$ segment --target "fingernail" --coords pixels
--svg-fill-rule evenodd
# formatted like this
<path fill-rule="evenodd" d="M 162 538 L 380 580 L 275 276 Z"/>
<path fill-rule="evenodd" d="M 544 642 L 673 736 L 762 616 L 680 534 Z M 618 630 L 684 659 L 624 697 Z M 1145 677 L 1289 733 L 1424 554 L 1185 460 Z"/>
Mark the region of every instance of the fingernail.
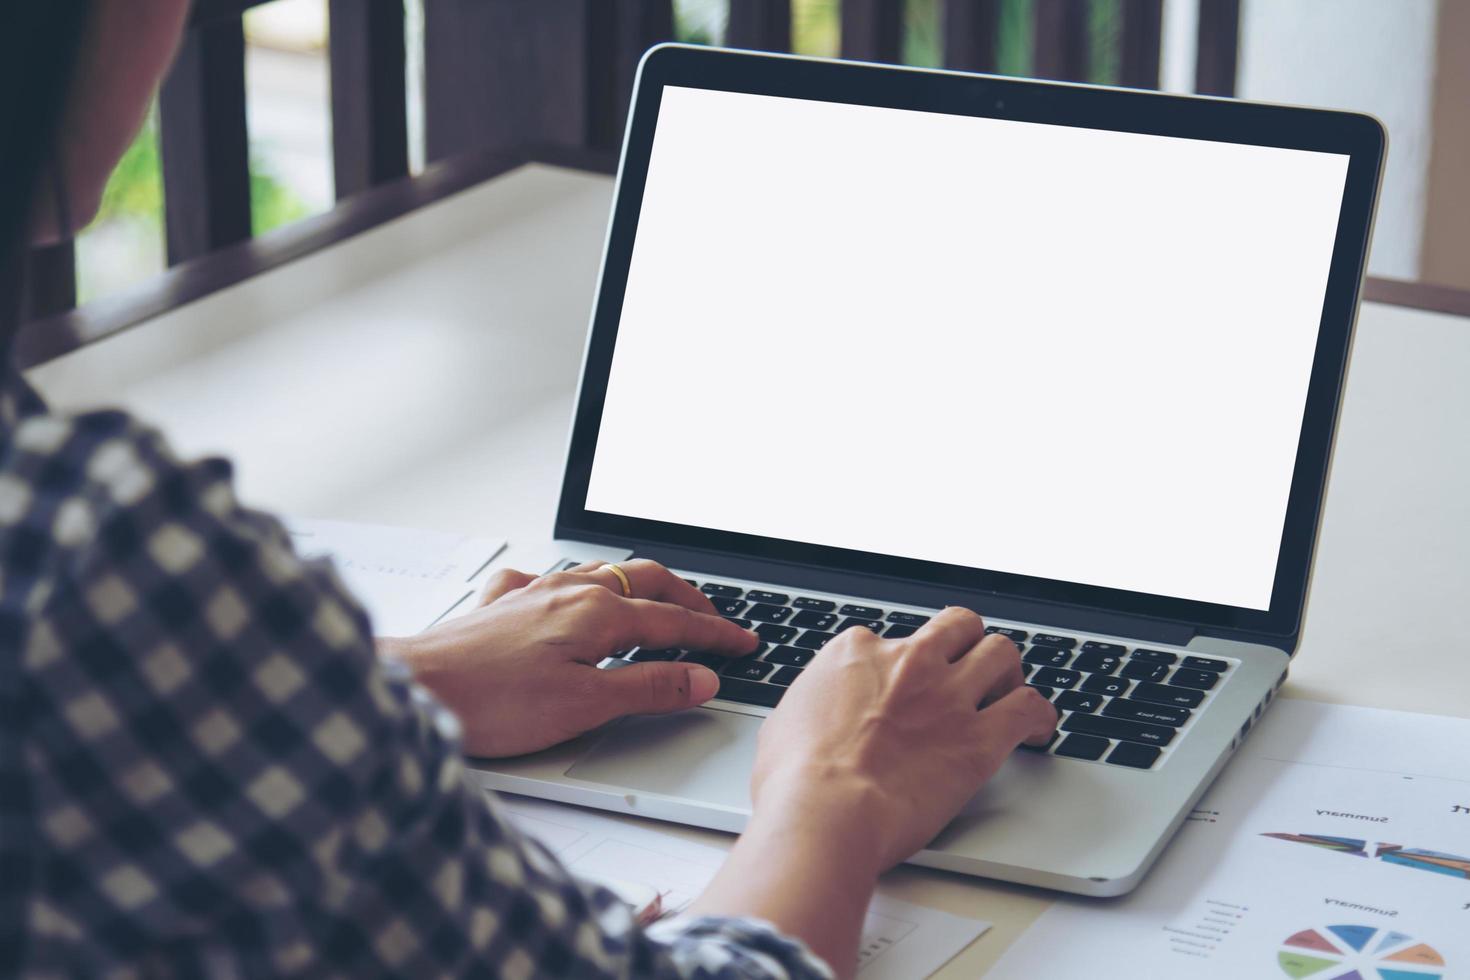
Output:
<path fill-rule="evenodd" d="M 690 665 L 687 671 L 688 688 L 690 693 L 690 700 L 692 704 L 701 704 L 710 699 L 717 693 L 719 684 L 718 679 L 714 672 L 702 666 Z"/>

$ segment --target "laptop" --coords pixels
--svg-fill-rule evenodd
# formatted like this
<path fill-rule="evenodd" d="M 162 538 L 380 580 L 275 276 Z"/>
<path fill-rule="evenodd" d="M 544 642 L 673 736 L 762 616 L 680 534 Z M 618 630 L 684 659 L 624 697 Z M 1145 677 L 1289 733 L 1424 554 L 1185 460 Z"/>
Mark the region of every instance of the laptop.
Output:
<path fill-rule="evenodd" d="M 673 568 L 764 641 L 757 655 L 729 663 L 695 651 L 633 649 L 603 663 L 607 670 L 648 659 L 695 659 L 723 671 L 719 696 L 703 707 L 671 716 L 628 718 L 536 756 L 474 763 L 487 787 L 729 832 L 744 827 L 756 732 L 791 684 L 845 628 L 904 637 L 946 605 L 968 606 L 1021 647 L 1028 681 L 1057 705 L 1061 723 L 1049 747 L 1019 751 L 912 863 L 1093 896 L 1132 890 L 1282 685 L 1297 645 L 1385 147 L 1383 127 L 1361 114 L 671 45 L 644 57 L 630 115 L 555 527 L 561 562 L 648 557 Z"/>

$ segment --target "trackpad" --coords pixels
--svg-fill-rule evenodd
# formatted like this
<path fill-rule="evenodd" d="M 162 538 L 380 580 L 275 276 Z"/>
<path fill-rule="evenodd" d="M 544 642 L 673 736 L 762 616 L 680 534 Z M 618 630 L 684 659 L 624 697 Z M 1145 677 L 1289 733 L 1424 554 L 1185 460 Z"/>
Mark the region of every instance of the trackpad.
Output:
<path fill-rule="evenodd" d="M 749 781 L 761 718 L 715 709 L 701 708 L 673 715 L 632 717 L 616 724 L 590 751 L 565 772 L 569 777 L 623 788 L 750 810 Z"/>

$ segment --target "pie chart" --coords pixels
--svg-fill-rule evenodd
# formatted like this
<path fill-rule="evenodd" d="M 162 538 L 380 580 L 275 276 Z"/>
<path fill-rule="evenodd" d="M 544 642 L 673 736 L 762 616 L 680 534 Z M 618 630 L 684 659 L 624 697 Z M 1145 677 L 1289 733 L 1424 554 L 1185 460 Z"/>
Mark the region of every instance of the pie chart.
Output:
<path fill-rule="evenodd" d="M 1302 930 L 1285 939 L 1278 954 L 1278 963 L 1285 975 L 1296 980 L 1437 980 L 1447 974 L 1445 959 L 1432 946 L 1400 931 L 1368 925 L 1332 925 Z"/>

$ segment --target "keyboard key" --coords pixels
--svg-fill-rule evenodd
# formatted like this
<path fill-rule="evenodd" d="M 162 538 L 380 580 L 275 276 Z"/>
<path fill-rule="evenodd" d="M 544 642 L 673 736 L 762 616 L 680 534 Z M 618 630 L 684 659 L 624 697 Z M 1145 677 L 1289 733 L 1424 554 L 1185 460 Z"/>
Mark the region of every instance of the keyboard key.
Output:
<path fill-rule="evenodd" d="M 788 686 L 801 675 L 802 671 L 800 668 L 793 666 L 782 666 L 770 679 L 770 683 L 777 685 Z"/>
<path fill-rule="evenodd" d="M 1105 676 L 1092 676 L 1083 682 L 1080 688 L 1083 692 L 1099 694 L 1111 697 L 1118 697 L 1127 692 L 1132 685 L 1132 681 L 1121 678 Z"/>
<path fill-rule="evenodd" d="M 884 626 L 882 619 L 853 617 L 844 620 L 837 626 L 834 632 L 840 633 L 847 629 L 860 626 L 867 628 L 875 633 L 880 633 Z"/>
<path fill-rule="evenodd" d="M 786 646 L 778 646 L 766 655 L 765 660 L 771 663 L 801 667 L 809 663 L 814 656 L 814 651 L 808 650 L 802 650 Z"/>
<path fill-rule="evenodd" d="M 721 676 L 718 698 L 737 702 L 768 707 L 775 707 L 787 689 L 786 687 L 743 680 L 729 676 Z"/>
<path fill-rule="evenodd" d="M 1071 714 L 1061 726 L 1064 732 L 1076 732 L 1121 740 L 1160 746 L 1167 746 L 1177 734 L 1174 728 L 1090 714 Z"/>
<path fill-rule="evenodd" d="M 782 623 L 792 616 L 793 610 L 789 607 L 770 604 L 757 604 L 749 609 L 745 615 L 752 620 L 764 622 Z"/>
<path fill-rule="evenodd" d="M 743 590 L 734 586 L 712 583 L 707 583 L 701 587 L 701 591 L 707 595 L 724 597 L 737 598 L 743 594 Z"/>
<path fill-rule="evenodd" d="M 1079 654 L 1073 667 L 1078 670 L 1096 674 L 1111 675 L 1117 670 L 1121 662 L 1117 655 L 1107 654 L 1095 651 L 1089 651 Z"/>
<path fill-rule="evenodd" d="M 725 617 L 730 622 L 744 629 L 752 629 L 754 624 L 750 619 L 738 617 Z"/>
<path fill-rule="evenodd" d="M 791 625 L 804 629 L 829 630 L 838 622 L 838 616 L 834 613 L 811 610 L 801 610 L 787 622 Z"/>
<path fill-rule="evenodd" d="M 1230 666 L 1228 662 L 1214 659 L 1195 656 L 1186 656 L 1182 659 L 1180 667 L 1219 673 L 1227 671 Z"/>
<path fill-rule="evenodd" d="M 1201 691 L 1150 683 L 1140 683 L 1131 695 L 1131 699 L 1187 708 L 1197 708 L 1205 696 Z"/>
<path fill-rule="evenodd" d="M 731 661 L 731 657 L 709 652 L 692 652 L 684 655 L 681 659 L 685 662 L 695 663 L 709 668 L 718 672 Z"/>
<path fill-rule="evenodd" d="M 1082 644 L 1081 650 L 1085 653 L 1092 652 L 1116 656 L 1120 656 L 1124 653 L 1126 648 L 1122 645 L 1096 641 L 1087 641 Z"/>
<path fill-rule="evenodd" d="M 1184 724 L 1193 714 L 1189 708 L 1124 699 L 1114 699 L 1103 711 L 1103 715 L 1135 721 L 1178 727 Z"/>
<path fill-rule="evenodd" d="M 793 601 L 792 605 L 800 609 L 813 610 L 821 612 L 832 612 L 836 607 L 836 603 L 830 600 L 818 599 L 806 597 L 799 597 Z"/>
<path fill-rule="evenodd" d="M 1078 642 L 1075 638 L 1060 635 L 1044 633 L 1038 633 L 1031 637 L 1031 643 L 1067 649 L 1072 649 L 1076 647 Z"/>
<path fill-rule="evenodd" d="M 1023 660 L 1028 663 L 1044 666 L 1057 667 L 1064 667 L 1072 659 L 1072 655 L 1069 651 L 1050 647 L 1034 646 L 1024 656 Z"/>
<path fill-rule="evenodd" d="M 1029 678 L 1030 676 L 1036 669 L 1035 665 L 1023 662 L 1021 666 L 1023 678 Z"/>
<path fill-rule="evenodd" d="M 683 581 L 692 587 L 698 587 L 698 583 L 694 580 L 685 578 Z"/>
<path fill-rule="evenodd" d="M 1096 712 L 1102 705 L 1104 699 L 1101 695 L 1068 690 L 1063 692 L 1057 696 L 1054 703 L 1060 709 L 1077 712 L 1088 713 Z"/>
<path fill-rule="evenodd" d="M 1212 689 L 1219 680 L 1220 675 L 1211 671 L 1181 668 L 1175 670 L 1168 683 L 1173 686 L 1195 689 L 1205 691 Z"/>
<path fill-rule="evenodd" d="M 1090 760 L 1099 760 L 1107 750 L 1110 744 L 1108 739 L 1081 734 L 1069 734 L 1056 749 L 1054 754 L 1060 756 Z"/>
<path fill-rule="evenodd" d="M 1123 666 L 1120 676 L 1129 679 L 1152 682 L 1162 681 L 1169 673 L 1169 667 L 1161 663 L 1153 663 L 1135 660 L 1129 662 Z"/>
<path fill-rule="evenodd" d="M 1119 742 L 1107 759 L 1107 763 L 1142 769 L 1150 769 L 1161 753 L 1159 747 L 1123 741 Z"/>
<path fill-rule="evenodd" d="M 753 602 L 786 605 L 789 601 L 789 595 L 759 590 L 748 590 L 745 595 L 746 600 Z"/>
<path fill-rule="evenodd" d="M 1035 685 L 1069 689 L 1077 683 L 1081 675 L 1074 671 L 1047 667 L 1039 669 L 1031 679 Z"/>
<path fill-rule="evenodd" d="M 914 627 L 919 627 L 929 622 L 930 617 L 917 614 L 896 611 L 888 614 L 887 619 L 888 622 L 901 624 Z"/>
<path fill-rule="evenodd" d="M 834 638 L 834 634 L 820 631 L 808 630 L 795 640 L 794 645 L 805 649 L 816 650 L 820 649 L 828 642 Z"/>
<path fill-rule="evenodd" d="M 745 600 L 719 597 L 711 597 L 711 603 L 717 614 L 728 617 L 737 616 L 747 607 Z"/>
<path fill-rule="evenodd" d="M 907 637 L 912 635 L 917 632 L 917 627 L 909 625 L 900 624 L 896 624 L 888 627 L 887 631 L 883 634 L 885 638 L 894 639 Z"/>
<path fill-rule="evenodd" d="M 1027 631 L 1008 627 L 996 626 L 987 626 L 985 630 L 986 634 L 992 634 L 996 633 L 1007 636 L 1015 642 L 1020 643 L 1026 641 L 1028 637 Z"/>
<path fill-rule="evenodd" d="M 1030 683 L 1029 686 L 1041 693 L 1043 697 L 1050 701 L 1056 692 L 1053 688 Z"/>
<path fill-rule="evenodd" d="M 629 655 L 627 659 L 638 662 L 653 661 L 668 661 L 675 660 L 681 652 L 676 649 L 638 649 Z"/>
<path fill-rule="evenodd" d="M 770 623 L 762 623 L 755 627 L 755 632 L 764 640 L 772 644 L 778 645 L 787 643 L 799 633 L 796 628 Z"/>
<path fill-rule="evenodd" d="M 753 681 L 762 679 L 775 668 L 773 664 L 747 657 L 732 661 L 723 668 L 722 673 L 728 676 L 740 678 Z"/>
<path fill-rule="evenodd" d="M 845 604 L 839 611 L 841 615 L 851 617 L 873 620 L 881 619 L 884 615 L 884 611 L 878 608 L 852 604 Z"/>
<path fill-rule="evenodd" d="M 1168 652 L 1141 648 L 1134 650 L 1131 656 L 1132 660 L 1159 664 L 1170 665 L 1174 664 L 1178 658 L 1176 654 Z"/>
<path fill-rule="evenodd" d="M 1027 744 L 1023 742 L 1017 747 L 1033 751 L 1045 751 L 1051 747 L 1056 741 L 1059 736 L 1059 732 L 1053 731 L 1050 736 L 1044 744 L 1036 745 Z"/>

